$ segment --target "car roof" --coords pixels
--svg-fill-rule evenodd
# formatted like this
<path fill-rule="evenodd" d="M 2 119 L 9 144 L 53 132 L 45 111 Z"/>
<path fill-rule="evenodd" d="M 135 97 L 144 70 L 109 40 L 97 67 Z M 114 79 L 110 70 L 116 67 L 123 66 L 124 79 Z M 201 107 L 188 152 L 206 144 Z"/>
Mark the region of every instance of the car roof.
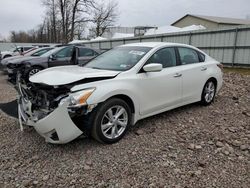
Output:
<path fill-rule="evenodd" d="M 102 52 L 101 51 L 100 49 L 89 47 L 83 46 L 73 45 L 77 48 L 88 49 L 93 50 L 98 53 Z"/>
<path fill-rule="evenodd" d="M 176 43 L 160 42 L 143 42 L 141 43 L 134 43 L 122 45 L 123 46 L 131 46 L 144 47 L 148 47 L 152 48 L 164 46 L 164 47 L 167 46 L 181 46 L 192 47 L 192 46 L 185 44 Z"/>
<path fill-rule="evenodd" d="M 18 48 L 21 47 L 31 47 L 35 48 L 35 46 L 14 46 Z"/>

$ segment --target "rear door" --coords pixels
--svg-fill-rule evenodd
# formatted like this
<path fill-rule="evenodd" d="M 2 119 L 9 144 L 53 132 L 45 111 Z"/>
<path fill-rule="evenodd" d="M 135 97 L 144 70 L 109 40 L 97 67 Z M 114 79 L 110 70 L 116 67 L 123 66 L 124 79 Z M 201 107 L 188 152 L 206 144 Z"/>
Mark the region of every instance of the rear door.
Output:
<path fill-rule="evenodd" d="M 181 71 L 181 67 L 177 65 L 176 53 L 175 48 L 169 47 L 158 50 L 145 64 L 155 63 L 159 63 L 163 65 L 163 70 L 159 72 L 142 72 L 138 73 L 138 77 L 137 82 L 138 88 L 139 94 L 138 92 L 140 103 L 140 114 L 144 116 L 150 115 L 177 106 L 182 103 L 181 96 L 182 80 Z"/>
<path fill-rule="evenodd" d="M 87 48 L 78 48 L 78 64 L 80 65 L 84 65 L 92 59 L 98 55 L 98 53 L 91 49 Z"/>
<path fill-rule="evenodd" d="M 183 81 L 183 91 L 182 89 L 183 96 L 182 96 L 184 104 L 195 102 L 200 100 L 203 87 L 206 81 L 206 75 L 207 67 L 205 63 L 201 61 L 205 61 L 199 52 L 191 48 L 185 47 L 178 47 L 179 56 L 180 58 L 182 71 Z"/>
<path fill-rule="evenodd" d="M 48 67 L 60 66 L 67 65 L 71 65 L 71 59 L 73 50 L 73 46 L 70 46 L 66 47 L 62 49 L 55 54 L 54 53 L 53 59 L 50 59 L 48 65 L 50 66 Z"/>

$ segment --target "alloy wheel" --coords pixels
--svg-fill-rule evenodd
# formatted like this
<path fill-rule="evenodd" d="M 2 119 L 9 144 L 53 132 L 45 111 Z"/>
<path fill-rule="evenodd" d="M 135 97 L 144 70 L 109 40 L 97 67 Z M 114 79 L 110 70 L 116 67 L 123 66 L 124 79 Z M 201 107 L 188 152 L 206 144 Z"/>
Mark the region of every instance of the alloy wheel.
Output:
<path fill-rule="evenodd" d="M 29 73 L 29 77 L 30 77 L 35 74 L 39 72 L 41 70 L 36 68 L 34 69 L 32 69 Z"/>
<path fill-rule="evenodd" d="M 209 103 L 212 101 L 215 95 L 215 84 L 211 81 L 210 81 L 206 84 L 205 89 L 205 96 L 204 94 L 205 100 L 208 104 Z"/>
<path fill-rule="evenodd" d="M 128 124 L 128 114 L 125 108 L 119 105 L 109 108 L 104 114 L 101 123 L 101 130 L 104 136 L 109 139 L 113 139 L 117 138 L 122 135 L 124 131 L 125 131 Z"/>

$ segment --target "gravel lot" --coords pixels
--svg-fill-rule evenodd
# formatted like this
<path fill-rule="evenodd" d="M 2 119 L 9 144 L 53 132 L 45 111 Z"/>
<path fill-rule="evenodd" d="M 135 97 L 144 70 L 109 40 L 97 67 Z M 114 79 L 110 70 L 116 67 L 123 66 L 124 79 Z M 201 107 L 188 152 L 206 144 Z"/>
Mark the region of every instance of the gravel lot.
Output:
<path fill-rule="evenodd" d="M 146 119 L 137 123 L 120 142 L 112 145 L 102 145 L 91 139 L 78 139 L 66 145 L 54 145 L 48 144 L 31 128 L 25 128 L 24 132 L 20 131 L 17 120 L 7 115 L 0 110 L 0 187 L 177 187 L 239 187 L 248 188 L 250 184 L 250 76 L 233 73 L 227 73 L 223 76 L 225 82 L 223 88 L 211 106 L 205 107 L 195 104 L 187 106 Z M 0 72 L 0 103 L 10 102 L 16 98 L 16 92 L 6 81 L 6 77 Z"/>

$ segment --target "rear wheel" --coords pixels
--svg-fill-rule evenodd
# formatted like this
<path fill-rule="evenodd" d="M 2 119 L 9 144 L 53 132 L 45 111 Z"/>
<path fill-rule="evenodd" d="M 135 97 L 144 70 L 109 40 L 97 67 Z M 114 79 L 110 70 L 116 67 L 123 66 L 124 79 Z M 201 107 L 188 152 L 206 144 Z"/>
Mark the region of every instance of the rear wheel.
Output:
<path fill-rule="evenodd" d="M 208 105 L 212 103 L 214 99 L 216 92 L 216 86 L 215 81 L 210 79 L 210 80 L 207 81 L 203 89 L 201 101 L 203 105 Z"/>
<path fill-rule="evenodd" d="M 127 103 L 120 99 L 113 98 L 100 105 L 96 113 L 96 116 L 93 123 L 92 136 L 98 141 L 104 143 L 112 144 L 120 140 L 125 134 L 128 128 L 131 123 L 131 110 L 128 105 Z"/>

